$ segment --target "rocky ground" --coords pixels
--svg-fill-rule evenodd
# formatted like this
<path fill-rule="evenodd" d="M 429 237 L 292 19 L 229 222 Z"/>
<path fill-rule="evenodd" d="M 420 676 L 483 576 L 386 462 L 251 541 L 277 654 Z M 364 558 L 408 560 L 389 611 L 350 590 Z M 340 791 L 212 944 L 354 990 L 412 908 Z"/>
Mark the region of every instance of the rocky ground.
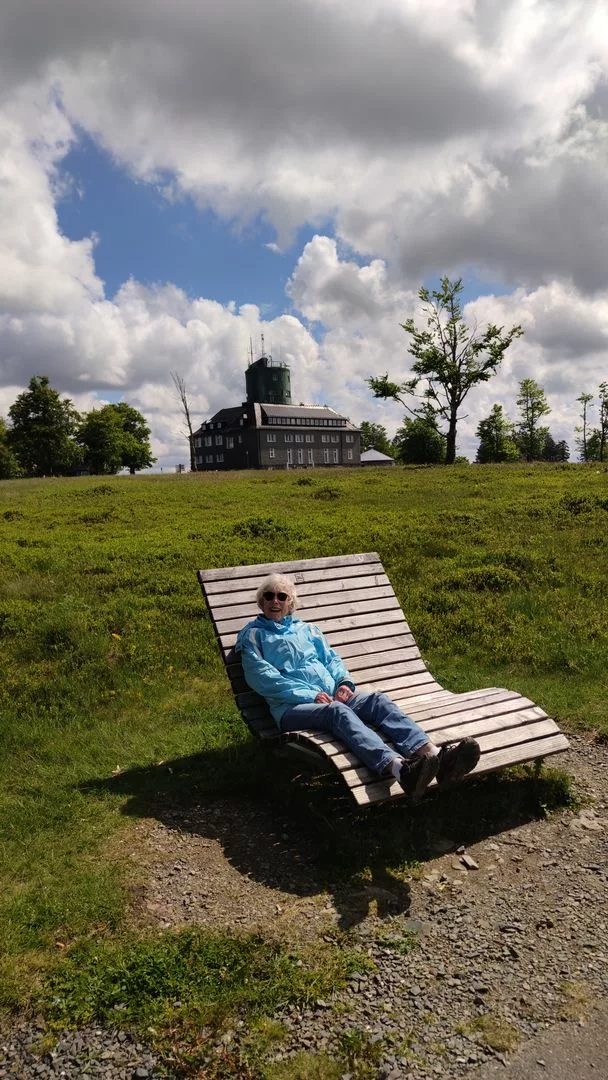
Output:
<path fill-rule="evenodd" d="M 137 821 L 125 841 L 143 884 L 138 898 L 137 917 L 164 929 L 192 924 L 261 930 L 301 944 L 343 930 L 372 958 L 376 969 L 356 978 L 330 1001 L 319 1001 L 311 1008 L 290 1010 L 281 1017 L 290 1034 L 277 1056 L 288 1056 L 299 1050 L 350 1053 L 353 1080 L 362 1066 L 379 1078 L 425 1080 L 479 1076 L 555 1026 L 574 1039 L 597 1005 L 608 998 L 608 857 L 608 747 L 578 735 L 557 764 L 573 775 L 584 809 L 510 823 L 508 830 L 480 828 L 464 847 L 452 829 L 430 838 L 431 855 L 408 881 L 375 874 L 352 885 L 328 889 L 304 833 L 291 833 L 289 822 L 275 822 L 256 807 L 236 809 L 228 802 L 182 809 L 168 807 L 158 816 Z M 0 1040 L 0 1078 L 56 1077 L 126 1079 L 164 1076 L 153 1052 L 124 1033 L 93 1029 L 68 1033 L 49 1051 L 43 1025 L 24 1021 Z M 237 1046 L 242 1032 L 226 1032 L 218 1054 Z"/>

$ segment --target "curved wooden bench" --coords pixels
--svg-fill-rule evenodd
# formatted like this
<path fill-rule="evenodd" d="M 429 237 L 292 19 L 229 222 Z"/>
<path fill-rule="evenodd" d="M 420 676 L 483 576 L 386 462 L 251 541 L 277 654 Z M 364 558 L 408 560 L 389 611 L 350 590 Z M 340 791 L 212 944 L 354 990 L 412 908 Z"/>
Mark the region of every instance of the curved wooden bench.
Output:
<path fill-rule="evenodd" d="M 300 600 L 298 616 L 319 626 L 351 672 L 357 684 L 384 691 L 427 732 L 437 745 L 471 735 L 478 740 L 483 754 L 472 776 L 538 759 L 566 750 L 569 742 L 543 710 L 516 692 L 494 687 L 460 694 L 444 690 L 426 668 L 389 580 L 376 552 L 327 558 L 202 570 L 198 574 L 238 707 L 251 732 L 258 738 L 281 742 L 323 758 L 336 769 L 359 807 L 404 796 L 398 782 L 378 778 L 339 742 L 314 732 L 279 733 L 264 700 L 247 686 L 234 646 L 239 629 L 259 613 L 254 596 L 261 579 L 272 572 L 288 574 L 296 583 Z"/>

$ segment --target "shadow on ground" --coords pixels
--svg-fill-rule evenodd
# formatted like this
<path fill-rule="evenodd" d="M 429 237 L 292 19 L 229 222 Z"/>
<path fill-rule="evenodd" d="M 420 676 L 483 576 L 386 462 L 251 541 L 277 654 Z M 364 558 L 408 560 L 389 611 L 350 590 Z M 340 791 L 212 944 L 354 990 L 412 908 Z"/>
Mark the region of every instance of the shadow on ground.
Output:
<path fill-rule="evenodd" d="M 218 841 L 233 867 L 256 882 L 299 896 L 312 896 L 324 891 L 331 893 L 343 930 L 357 924 L 367 915 L 370 901 L 374 899 L 379 916 L 408 913 L 411 895 L 406 880 L 413 867 L 465 844 L 469 845 L 542 816 L 547 808 L 565 803 L 562 783 L 555 771 L 520 768 L 473 779 L 448 792 L 430 794 L 414 809 L 403 801 L 356 811 L 337 778 L 302 769 L 284 752 L 271 751 L 252 743 L 238 748 L 205 752 L 145 767 L 135 767 L 116 776 L 89 781 L 80 788 L 88 794 L 106 794 L 123 799 L 122 813 L 136 817 L 155 818 L 167 828 Z"/>

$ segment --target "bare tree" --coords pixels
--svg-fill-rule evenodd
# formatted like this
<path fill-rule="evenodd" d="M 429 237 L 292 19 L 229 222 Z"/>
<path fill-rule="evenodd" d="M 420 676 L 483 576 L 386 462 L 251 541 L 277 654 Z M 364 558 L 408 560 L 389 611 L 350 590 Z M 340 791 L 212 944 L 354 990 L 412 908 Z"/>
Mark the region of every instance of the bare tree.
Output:
<path fill-rule="evenodd" d="M 585 462 L 589 460 L 588 449 L 588 408 L 593 401 L 593 394 L 583 392 L 576 400 L 582 405 L 581 415 L 582 425 L 575 428 L 576 432 L 582 436 L 576 439 L 577 448 L 581 456 L 581 460 Z"/>
<path fill-rule="evenodd" d="M 188 400 L 187 387 L 185 381 L 181 375 L 175 371 L 170 372 L 185 418 L 187 429 L 186 433 L 189 438 L 190 456 L 190 468 L 192 472 L 196 471 L 196 463 L 194 449 L 193 431 Z"/>

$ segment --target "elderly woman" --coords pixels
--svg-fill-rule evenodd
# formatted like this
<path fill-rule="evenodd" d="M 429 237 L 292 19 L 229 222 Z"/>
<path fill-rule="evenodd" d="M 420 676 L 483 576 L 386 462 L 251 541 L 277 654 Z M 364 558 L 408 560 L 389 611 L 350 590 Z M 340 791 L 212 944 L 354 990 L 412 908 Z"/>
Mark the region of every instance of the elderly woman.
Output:
<path fill-rule="evenodd" d="M 267 700 L 272 715 L 281 733 L 310 729 L 326 732 L 343 742 L 367 767 L 380 776 L 395 777 L 412 802 L 416 802 L 436 776 L 439 787 L 447 786 L 471 771 L 480 759 L 478 742 L 470 738 L 437 749 L 419 726 L 382 693 L 357 691 L 355 683 L 338 654 L 333 650 L 319 629 L 294 617 L 298 601 L 295 584 L 283 575 L 272 575 L 264 580 L 257 590 L 256 599 L 262 613 L 240 630 L 236 646 L 241 655 L 244 674 L 248 685 Z"/>

